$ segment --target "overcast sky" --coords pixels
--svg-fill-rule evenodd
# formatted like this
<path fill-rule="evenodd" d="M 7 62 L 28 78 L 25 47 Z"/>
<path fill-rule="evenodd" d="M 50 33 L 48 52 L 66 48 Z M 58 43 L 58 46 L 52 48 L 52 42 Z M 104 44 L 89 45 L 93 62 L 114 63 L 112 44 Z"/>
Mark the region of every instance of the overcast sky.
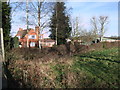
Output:
<path fill-rule="evenodd" d="M 72 7 L 71 14 L 72 18 L 79 17 L 81 21 L 80 24 L 81 22 L 84 26 L 84 28 L 89 30 L 90 28 L 90 18 L 94 16 L 98 17 L 104 15 L 104 16 L 108 16 L 109 18 L 109 23 L 107 27 L 107 32 L 106 30 L 105 36 L 114 36 L 118 35 L 118 2 L 98 2 L 99 0 L 96 2 L 77 2 L 79 1 L 73 2 L 67 2 L 66 5 L 69 9 L 70 8 Z M 25 13 L 19 10 L 17 11 L 15 11 L 17 12 L 13 14 L 12 20 L 18 22 L 16 23 L 12 23 L 12 27 L 11 32 L 13 36 L 15 35 L 19 28 L 23 28 L 25 29 L 26 27 L 25 22 L 24 24 L 22 20 L 20 20 L 20 16 L 23 15 L 25 15 Z M 49 34 L 48 32 L 45 36 L 44 34 L 44 37 L 48 37 L 49 35 Z M 31 26 L 31 28 L 34 28 L 34 26 Z M 111 1 L 113 0 L 109 0 L 107 1 Z M 92 0 L 92 1 L 96 1 L 94 0 Z M 89 1 L 91 1 L 89 0 L 87 0 Z"/>

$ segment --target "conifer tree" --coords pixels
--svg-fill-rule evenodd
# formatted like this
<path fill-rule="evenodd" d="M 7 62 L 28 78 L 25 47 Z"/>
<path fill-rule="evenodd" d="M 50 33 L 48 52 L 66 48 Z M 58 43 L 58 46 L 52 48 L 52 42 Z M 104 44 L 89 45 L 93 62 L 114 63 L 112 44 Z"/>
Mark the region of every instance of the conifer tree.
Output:
<path fill-rule="evenodd" d="M 2 2 L 2 24 L 3 32 L 4 42 L 5 50 L 8 50 L 10 47 L 10 37 L 11 23 L 11 8 L 9 4 L 10 3 L 4 2 Z"/>
<path fill-rule="evenodd" d="M 51 33 L 49 37 L 53 39 L 54 40 L 58 39 L 57 40 L 57 43 L 58 45 L 63 44 L 65 44 L 66 40 L 66 38 L 69 38 L 70 37 L 71 29 L 70 25 L 68 11 L 67 13 L 66 7 L 64 2 L 56 2 L 54 6 L 54 8 L 52 14 L 50 26 L 51 29 L 50 30 Z"/>

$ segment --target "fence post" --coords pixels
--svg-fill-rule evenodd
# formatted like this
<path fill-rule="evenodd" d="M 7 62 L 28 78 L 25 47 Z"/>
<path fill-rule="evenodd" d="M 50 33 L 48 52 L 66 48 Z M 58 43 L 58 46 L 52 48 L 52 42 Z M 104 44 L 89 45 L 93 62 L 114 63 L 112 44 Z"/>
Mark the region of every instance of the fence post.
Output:
<path fill-rule="evenodd" d="M 3 30 L 4 29 L 0 28 L 1 36 L 1 42 L 2 54 L 2 62 L 5 62 L 5 56 L 4 45 L 3 34 Z"/>

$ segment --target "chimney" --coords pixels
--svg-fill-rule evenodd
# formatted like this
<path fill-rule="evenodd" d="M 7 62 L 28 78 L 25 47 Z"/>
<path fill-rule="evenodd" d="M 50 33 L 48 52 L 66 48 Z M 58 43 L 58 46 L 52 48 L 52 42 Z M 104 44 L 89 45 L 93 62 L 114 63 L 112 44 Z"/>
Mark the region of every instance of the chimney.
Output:
<path fill-rule="evenodd" d="M 22 31 L 24 29 L 20 28 L 19 27 L 19 31 Z"/>
<path fill-rule="evenodd" d="M 39 26 L 36 26 L 35 29 L 35 31 L 38 35 L 39 30 Z"/>

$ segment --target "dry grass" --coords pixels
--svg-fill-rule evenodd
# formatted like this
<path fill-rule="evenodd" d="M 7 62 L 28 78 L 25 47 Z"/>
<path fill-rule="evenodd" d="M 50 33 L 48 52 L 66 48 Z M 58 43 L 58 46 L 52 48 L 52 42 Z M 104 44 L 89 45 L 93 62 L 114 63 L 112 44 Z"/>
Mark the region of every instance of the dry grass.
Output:
<path fill-rule="evenodd" d="M 22 86 L 29 87 L 39 88 L 44 87 L 44 88 L 47 87 L 45 88 L 55 87 L 60 88 L 62 86 L 62 82 L 65 82 L 63 81 L 60 83 L 57 82 L 56 78 L 59 77 L 59 72 L 57 70 L 55 71 L 56 68 L 54 68 L 58 65 L 63 65 L 65 68 L 64 69 L 68 70 L 73 63 L 73 60 L 69 58 L 67 58 L 63 57 L 65 58 L 60 58 L 57 60 L 53 59 L 47 60 L 49 61 L 44 62 L 41 60 L 36 61 L 30 60 L 24 61 L 26 60 L 21 60 L 11 61 L 9 67 L 9 71 L 10 69 L 13 75 L 13 77 L 17 79 L 21 85 L 22 88 Z M 22 82 L 23 82 L 24 82 L 24 86 L 23 84 Z M 21 80 L 24 80 L 22 81 L 21 83 Z M 69 75 L 68 76 L 69 78 Z"/>
<path fill-rule="evenodd" d="M 105 49 L 102 51 L 95 51 L 98 46 L 101 46 L 100 50 L 102 48 L 101 44 L 96 44 L 98 45 L 93 45 L 96 47 L 91 46 L 89 47 L 89 51 L 91 51 L 91 53 L 82 54 L 82 55 L 79 53 L 78 52 L 76 56 L 71 56 L 67 54 L 61 56 L 60 58 L 59 54 L 60 52 L 58 51 L 54 50 L 49 53 L 47 52 L 52 49 L 49 49 L 45 51 L 44 50 L 44 54 L 41 54 L 41 51 L 37 50 L 30 50 L 31 52 L 31 55 L 29 55 L 30 51 L 28 54 L 27 52 L 28 56 L 26 57 L 25 58 L 26 53 L 28 50 L 12 50 L 15 52 L 10 53 L 12 57 L 11 58 L 8 68 L 11 72 L 16 81 L 18 81 L 20 85 L 20 87 L 33 88 L 82 88 L 89 87 L 87 88 L 96 87 L 102 87 L 100 88 L 107 87 L 118 87 L 116 83 L 117 83 L 116 80 L 118 78 L 116 72 L 112 71 L 110 72 L 111 68 L 112 70 L 116 70 L 118 68 L 114 65 L 117 65 L 117 60 L 116 56 L 118 52 L 117 53 L 115 48 L 115 50 L 113 49 L 109 50 Z M 111 79 L 111 78 L 113 74 L 113 78 L 114 76 L 113 83 Z M 36 51 L 39 53 L 34 54 Z M 96 60 L 98 59 L 102 60 L 101 61 Z M 62 52 L 64 54 L 64 49 Z M 27 59 L 27 60 L 24 59 L 28 58 Z M 110 83 L 108 81 L 109 79 Z M 113 85 L 114 83 L 115 85 L 115 86 Z M 19 53 L 14 53 L 17 52 Z M 58 52 L 59 52 L 59 53 L 55 53 Z M 101 58 L 100 56 L 101 54 Z M 103 73 L 103 77 L 102 75 Z"/>

